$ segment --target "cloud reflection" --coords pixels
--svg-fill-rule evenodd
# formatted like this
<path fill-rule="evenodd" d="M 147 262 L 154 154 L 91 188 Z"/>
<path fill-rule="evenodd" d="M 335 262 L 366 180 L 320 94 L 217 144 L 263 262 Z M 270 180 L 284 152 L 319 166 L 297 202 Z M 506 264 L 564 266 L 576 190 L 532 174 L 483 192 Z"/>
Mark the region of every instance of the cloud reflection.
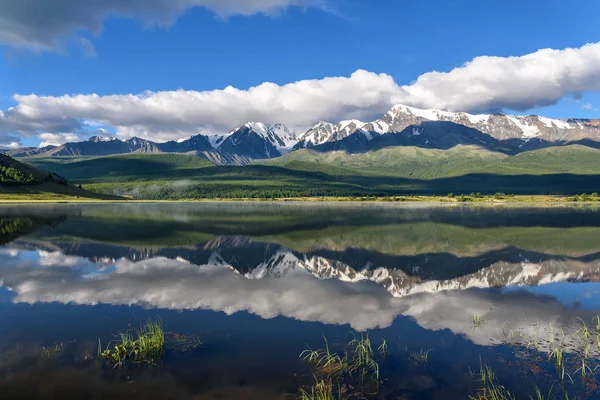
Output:
<path fill-rule="evenodd" d="M 368 280 L 347 281 L 338 278 L 320 279 L 307 269 L 295 268 L 278 277 L 268 274 L 242 274 L 216 257 L 201 265 L 193 264 L 183 259 L 172 259 L 157 257 L 135 262 L 124 258 L 95 263 L 85 258 L 65 255 L 59 252 L 33 251 L 11 249 L 0 252 L 0 283 L 14 293 L 13 302 L 22 303 L 58 302 L 63 304 L 90 305 L 100 304 L 137 306 L 178 310 L 212 310 L 231 314 L 242 311 L 267 319 L 282 316 L 303 321 L 331 324 L 348 324 L 354 329 L 361 331 L 390 326 L 396 317 L 403 315 L 413 317 L 421 327 L 432 330 L 448 330 L 465 336 L 476 344 L 489 345 L 491 339 L 501 341 L 503 330 L 515 329 L 515 340 L 524 342 L 552 324 L 555 330 L 565 329 L 567 333 L 575 329 L 574 320 L 576 316 L 591 319 L 595 309 L 577 309 L 548 294 L 536 294 L 525 290 L 481 289 L 457 290 L 423 293 L 402 297 L 394 297 L 381 285 Z M 474 327 L 472 321 L 473 315 L 480 315 L 483 322 L 480 327 Z M 524 274 L 531 270 L 532 265 L 523 267 Z"/>

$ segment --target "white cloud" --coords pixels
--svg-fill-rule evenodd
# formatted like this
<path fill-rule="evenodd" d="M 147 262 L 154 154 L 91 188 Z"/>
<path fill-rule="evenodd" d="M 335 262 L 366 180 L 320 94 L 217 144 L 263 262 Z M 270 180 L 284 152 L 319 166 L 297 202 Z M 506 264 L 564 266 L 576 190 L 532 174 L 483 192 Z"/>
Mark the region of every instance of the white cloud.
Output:
<path fill-rule="evenodd" d="M 66 132 L 65 127 L 81 130 L 85 121 L 114 127 L 119 138 L 138 136 L 161 141 L 178 138 L 204 132 L 212 133 L 225 132 L 250 120 L 258 120 L 268 123 L 283 122 L 295 126 L 305 126 L 317 120 L 342 118 L 350 114 L 360 117 L 370 117 L 391 106 L 400 89 L 391 76 L 359 70 L 350 76 L 301 81 L 281 86 L 271 83 L 266 83 L 244 90 L 228 87 L 222 90 L 201 92 L 180 90 L 176 91 L 148 92 L 138 95 L 68 95 L 57 97 L 30 95 L 14 95 L 17 106 L 6 112 L 3 121 L 6 126 L 14 128 L 25 135 L 35 135 L 38 130 L 46 132 Z"/>
<path fill-rule="evenodd" d="M 599 110 L 597 108 L 592 105 L 594 104 L 589 103 L 585 103 L 581 105 L 581 109 L 588 111 L 595 111 Z"/>
<path fill-rule="evenodd" d="M 408 93 L 406 101 L 417 107 L 436 108 L 454 111 L 496 109 L 508 109 L 520 111 L 553 104 L 566 95 L 577 94 L 584 91 L 600 91 L 600 43 L 586 45 L 580 48 L 570 48 L 562 50 L 544 49 L 519 57 L 500 57 L 482 56 L 448 72 L 432 72 L 421 75 L 413 84 L 404 87 Z"/>
<path fill-rule="evenodd" d="M 140 19 L 148 26 L 168 27 L 174 24 L 179 16 L 196 7 L 203 7 L 223 18 L 235 15 L 243 15 L 247 16 L 262 13 L 268 15 L 274 15 L 291 6 L 326 8 L 325 0 L 84 0 L 51 0 L 0 0 L 0 42 L 15 47 L 25 47 L 37 51 L 60 50 L 66 38 L 75 32 L 87 31 L 97 35 L 101 32 L 104 19 L 109 16 Z"/>
<path fill-rule="evenodd" d="M 49 145 L 57 146 L 67 142 L 76 142 L 82 140 L 78 135 L 71 133 L 43 133 L 39 135 L 41 142 L 39 147 L 51 146 Z"/>
<path fill-rule="evenodd" d="M 16 149 L 20 147 L 22 143 L 14 141 L 16 142 L 8 142 L 0 144 L 0 148 L 7 149 Z"/>
<path fill-rule="evenodd" d="M 337 121 L 350 118 L 367 119 L 379 116 L 398 103 L 427 108 L 438 108 L 455 111 L 471 111 L 497 109 L 524 111 L 532 108 L 553 104 L 565 96 L 573 96 L 585 91 L 600 91 L 600 42 L 575 49 L 554 50 L 546 49 L 520 57 L 478 57 L 462 66 L 447 72 L 432 72 L 421 75 L 412 85 L 399 86 L 390 75 L 358 70 L 349 77 L 334 77 L 300 81 L 283 85 L 264 83 L 246 90 L 229 87 L 223 89 L 203 92 L 182 90 L 101 96 L 95 94 L 54 96 L 20 95 L 13 96 L 17 106 L 0 114 L 0 132 L 31 136 L 44 132 L 55 133 L 82 132 L 83 128 L 100 124 L 114 129 L 120 139 L 138 136 L 159 141 L 171 140 L 199 133 L 223 133 L 248 121 L 256 120 L 268 123 L 282 122 L 295 127 L 306 127 L 320 120 Z"/>

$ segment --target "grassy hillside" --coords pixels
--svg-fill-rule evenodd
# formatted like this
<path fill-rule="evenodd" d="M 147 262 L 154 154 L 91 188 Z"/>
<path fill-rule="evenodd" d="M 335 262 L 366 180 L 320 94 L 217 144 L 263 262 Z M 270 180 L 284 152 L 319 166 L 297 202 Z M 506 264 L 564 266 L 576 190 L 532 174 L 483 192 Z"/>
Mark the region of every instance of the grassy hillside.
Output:
<path fill-rule="evenodd" d="M 85 198 L 90 199 L 108 199 L 113 197 L 87 191 L 69 183 L 60 176 L 54 173 L 45 171 L 13 159 L 0 153 L 0 200 L 20 201 L 23 200 L 58 200 L 81 199 Z"/>
<path fill-rule="evenodd" d="M 80 183 L 148 180 L 156 177 L 161 179 L 176 178 L 186 175 L 194 175 L 197 169 L 213 166 L 210 161 L 196 156 L 169 153 L 157 154 L 134 153 L 134 154 L 119 155 L 103 157 L 81 157 L 25 158 L 20 160 L 32 164 L 38 168 L 56 172 L 74 182 Z"/>
<path fill-rule="evenodd" d="M 498 192 L 521 194 L 555 194 L 568 195 L 586 192 L 600 192 L 600 151 L 580 146 L 556 147 L 523 153 L 512 157 L 471 146 L 461 146 L 448 150 L 437 150 L 412 147 L 393 147 L 363 154 L 350 155 L 342 152 L 320 153 L 309 150 L 296 151 L 282 157 L 243 167 L 214 165 L 202 158 L 180 154 L 136 154 L 91 158 L 32 158 L 24 159 L 37 167 L 54 171 L 89 190 L 103 194 L 132 196 L 141 199 L 250 198 L 334 196 L 399 196 L 411 194 L 440 195 L 478 192 L 490 194 Z"/>
<path fill-rule="evenodd" d="M 307 149 L 294 152 L 275 159 L 261 161 L 260 164 L 295 168 L 307 163 L 325 165 L 319 169 L 345 169 L 345 173 L 364 174 L 382 174 L 401 177 L 424 179 L 436 179 L 446 177 L 454 177 L 468 174 L 481 173 L 503 175 L 520 175 L 568 173 L 573 174 L 600 174 L 600 150 L 575 145 L 564 147 L 556 147 L 532 151 L 510 156 L 471 146 L 459 146 L 448 150 L 426 149 L 414 147 L 392 147 L 363 154 L 348 154 L 344 152 L 322 153 Z"/>

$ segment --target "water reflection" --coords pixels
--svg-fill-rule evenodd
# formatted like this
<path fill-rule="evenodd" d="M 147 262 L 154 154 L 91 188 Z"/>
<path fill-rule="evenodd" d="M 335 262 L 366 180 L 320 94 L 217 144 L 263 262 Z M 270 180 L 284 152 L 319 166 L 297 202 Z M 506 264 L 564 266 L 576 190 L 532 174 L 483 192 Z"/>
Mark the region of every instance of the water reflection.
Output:
<path fill-rule="evenodd" d="M 7 299 L 15 307 L 22 305 L 103 306 L 115 311 L 124 306 L 148 310 L 211 311 L 238 318 L 242 313 L 259 317 L 261 321 L 279 321 L 281 317 L 305 324 L 316 323 L 359 331 L 382 329 L 394 335 L 405 328 L 411 332 L 396 346 L 399 350 L 425 337 L 422 332 L 445 337 L 447 351 L 460 351 L 452 338 L 467 339 L 471 346 L 483 346 L 504 352 L 506 346 L 530 346 L 534 339 L 536 352 L 549 353 L 554 347 L 548 335 L 575 336 L 583 320 L 591 322 L 600 310 L 600 245 L 600 216 L 595 208 L 366 207 L 358 209 L 354 206 L 222 205 L 173 205 L 1 208 L 0 286 L 8 291 Z M 564 351 L 579 351 L 580 342 L 570 341 L 564 344 Z M 298 343 L 308 341 L 296 326 Z M 0 328 L 0 344 L 11 342 L 2 333 Z M 297 366 L 297 356 L 286 364 Z"/>

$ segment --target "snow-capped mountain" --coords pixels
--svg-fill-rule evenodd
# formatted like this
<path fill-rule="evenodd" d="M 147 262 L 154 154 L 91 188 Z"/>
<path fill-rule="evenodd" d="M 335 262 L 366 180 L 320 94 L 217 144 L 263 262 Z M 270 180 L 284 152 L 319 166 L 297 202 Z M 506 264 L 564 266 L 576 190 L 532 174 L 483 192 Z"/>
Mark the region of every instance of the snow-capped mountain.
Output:
<path fill-rule="evenodd" d="M 397 104 L 380 118 L 374 121 L 345 120 L 337 123 L 319 122 L 299 136 L 294 129 L 281 124 L 267 125 L 260 122 L 249 122 L 227 134 L 206 136 L 198 135 L 164 143 L 158 143 L 139 138 L 131 138 L 125 141 L 109 136 L 94 136 L 87 141 L 40 148 L 25 148 L 5 151 L 7 155 L 14 157 L 37 156 L 100 156 L 138 152 L 161 152 L 192 153 L 210 160 L 218 164 L 246 164 L 254 160 L 278 157 L 290 151 L 319 146 L 319 151 L 329 151 L 340 150 L 359 153 L 394 146 L 410 146 L 443 149 L 448 149 L 457 145 L 474 145 L 510 154 L 551 146 L 559 146 L 577 143 L 600 149 L 600 120 L 576 119 L 552 119 L 536 115 L 516 116 L 501 114 L 473 114 L 432 109 L 421 109 Z"/>
<path fill-rule="evenodd" d="M 98 136 L 93 136 L 88 139 L 89 142 L 95 142 L 93 143 L 104 142 L 110 142 L 115 140 L 119 140 L 115 137 L 111 136 L 104 136 L 96 135 Z"/>
<path fill-rule="evenodd" d="M 280 124 L 276 124 L 270 127 L 260 122 L 250 122 L 230 132 L 228 136 L 223 140 L 219 146 L 219 151 L 227 154 L 232 157 L 231 163 L 240 164 L 245 164 L 253 160 L 274 158 L 280 156 L 288 151 L 295 141 L 295 132 L 284 125 Z"/>
<path fill-rule="evenodd" d="M 284 143 L 284 146 L 279 148 L 281 150 L 287 150 L 287 149 L 291 150 L 298 142 L 298 136 L 295 130 L 281 123 L 277 123 L 270 126 L 269 129 L 276 136 Z"/>
<path fill-rule="evenodd" d="M 344 121 L 334 124 L 323 122 L 319 122 L 300 137 L 296 149 L 312 147 L 326 143 L 341 140 L 357 132 L 369 132 L 374 134 L 400 133 L 412 126 L 419 126 L 426 122 L 449 122 L 477 130 L 499 140 L 506 140 L 515 139 L 523 141 L 528 141 L 535 138 L 551 142 L 560 141 L 574 141 L 584 139 L 591 139 L 600 141 L 600 121 L 596 120 L 574 119 L 565 120 L 548 118 L 535 115 L 527 116 L 516 116 L 501 114 L 471 114 L 463 112 L 450 112 L 433 109 L 422 109 L 401 105 L 396 105 L 379 119 L 368 123 L 355 120 L 349 121 Z"/>
<path fill-rule="evenodd" d="M 222 143 L 229 135 L 230 134 L 223 134 L 219 135 L 211 135 L 207 136 L 208 139 L 211 145 L 215 150 L 219 148 Z"/>
<path fill-rule="evenodd" d="M 296 149 L 308 147 L 311 147 L 325 143 L 343 139 L 363 128 L 367 124 L 358 120 L 348 120 L 333 124 L 321 121 L 312 127 L 298 138 L 298 141 L 294 148 Z"/>

